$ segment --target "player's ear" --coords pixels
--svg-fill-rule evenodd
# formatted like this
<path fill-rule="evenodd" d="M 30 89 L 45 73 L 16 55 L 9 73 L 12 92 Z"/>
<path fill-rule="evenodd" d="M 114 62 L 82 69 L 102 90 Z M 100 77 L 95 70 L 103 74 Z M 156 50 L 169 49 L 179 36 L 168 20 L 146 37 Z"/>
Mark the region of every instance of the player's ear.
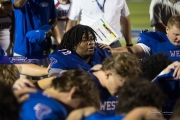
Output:
<path fill-rule="evenodd" d="M 110 79 L 109 78 L 112 74 L 110 70 L 106 70 L 105 73 L 106 79 Z"/>
<path fill-rule="evenodd" d="M 166 33 L 170 32 L 169 31 L 169 29 L 167 25 L 166 27 Z"/>
<path fill-rule="evenodd" d="M 75 98 L 74 97 L 74 93 L 75 93 L 77 88 L 75 86 L 71 88 L 69 92 L 68 98 L 71 99 Z"/>

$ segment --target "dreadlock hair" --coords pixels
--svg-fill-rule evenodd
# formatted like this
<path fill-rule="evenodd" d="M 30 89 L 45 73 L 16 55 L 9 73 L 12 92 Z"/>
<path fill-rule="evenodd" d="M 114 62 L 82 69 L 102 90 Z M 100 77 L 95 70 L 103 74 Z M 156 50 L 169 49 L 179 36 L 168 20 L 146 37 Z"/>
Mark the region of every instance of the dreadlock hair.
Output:
<path fill-rule="evenodd" d="M 75 47 L 79 45 L 82 41 L 82 37 L 84 33 L 87 41 L 88 40 L 89 40 L 88 32 L 90 32 L 93 36 L 94 40 L 96 40 L 96 36 L 97 34 L 91 27 L 83 25 L 77 25 L 75 26 L 74 26 L 69 30 L 65 33 L 59 46 L 59 49 L 63 49 L 74 50 Z"/>

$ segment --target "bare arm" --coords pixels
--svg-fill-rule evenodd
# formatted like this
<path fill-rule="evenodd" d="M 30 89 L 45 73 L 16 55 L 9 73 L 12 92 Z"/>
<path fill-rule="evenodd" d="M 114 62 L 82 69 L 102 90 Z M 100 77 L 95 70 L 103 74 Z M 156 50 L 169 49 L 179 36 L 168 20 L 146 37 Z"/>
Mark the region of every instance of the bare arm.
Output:
<path fill-rule="evenodd" d="M 61 34 L 57 25 L 56 25 L 53 30 L 53 35 L 57 41 L 58 43 L 59 44 L 60 44 L 63 36 Z"/>
<path fill-rule="evenodd" d="M 48 69 L 44 67 L 39 66 L 34 64 L 15 64 L 21 74 L 23 74 L 31 76 L 41 76 L 48 75 Z"/>
<path fill-rule="evenodd" d="M 135 45 L 131 47 L 125 47 L 113 48 L 113 49 L 112 53 L 125 52 L 129 52 L 135 54 L 138 58 L 142 58 L 146 56 L 145 55 L 144 51 L 141 46 L 137 45 Z"/>
<path fill-rule="evenodd" d="M 120 22 L 122 31 L 123 34 L 126 42 L 126 44 L 132 44 L 131 35 L 131 29 L 130 20 L 128 16 L 121 16 Z"/>
<path fill-rule="evenodd" d="M 37 82 L 38 86 L 42 89 L 44 90 L 45 89 L 49 87 L 50 86 L 53 79 L 57 77 L 48 77 L 50 78 L 45 78 L 38 81 Z"/>
<path fill-rule="evenodd" d="M 166 34 L 166 25 L 162 23 L 157 23 L 154 25 L 156 30 L 160 31 Z"/>
<path fill-rule="evenodd" d="M 66 32 L 74 26 L 75 26 L 76 22 L 76 21 L 68 19 L 66 23 Z"/>
<path fill-rule="evenodd" d="M 17 8 L 22 8 L 25 4 L 27 1 L 28 0 L 14 0 L 14 6 Z"/>

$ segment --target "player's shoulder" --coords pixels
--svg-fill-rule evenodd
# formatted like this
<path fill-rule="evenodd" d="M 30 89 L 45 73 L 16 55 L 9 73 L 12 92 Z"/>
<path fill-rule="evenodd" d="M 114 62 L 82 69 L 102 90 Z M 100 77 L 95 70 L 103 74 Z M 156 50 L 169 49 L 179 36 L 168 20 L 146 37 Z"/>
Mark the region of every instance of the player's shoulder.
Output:
<path fill-rule="evenodd" d="M 70 50 L 64 49 L 60 49 L 62 50 L 58 50 L 50 54 L 49 56 L 66 56 L 74 53 Z"/>

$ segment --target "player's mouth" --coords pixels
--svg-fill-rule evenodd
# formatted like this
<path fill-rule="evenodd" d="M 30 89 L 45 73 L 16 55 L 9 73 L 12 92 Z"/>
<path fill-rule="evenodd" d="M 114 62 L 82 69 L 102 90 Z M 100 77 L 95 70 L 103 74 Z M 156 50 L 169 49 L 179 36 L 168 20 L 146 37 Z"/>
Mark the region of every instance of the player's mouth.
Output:
<path fill-rule="evenodd" d="M 96 48 L 94 47 L 89 47 L 88 50 L 94 50 Z"/>

